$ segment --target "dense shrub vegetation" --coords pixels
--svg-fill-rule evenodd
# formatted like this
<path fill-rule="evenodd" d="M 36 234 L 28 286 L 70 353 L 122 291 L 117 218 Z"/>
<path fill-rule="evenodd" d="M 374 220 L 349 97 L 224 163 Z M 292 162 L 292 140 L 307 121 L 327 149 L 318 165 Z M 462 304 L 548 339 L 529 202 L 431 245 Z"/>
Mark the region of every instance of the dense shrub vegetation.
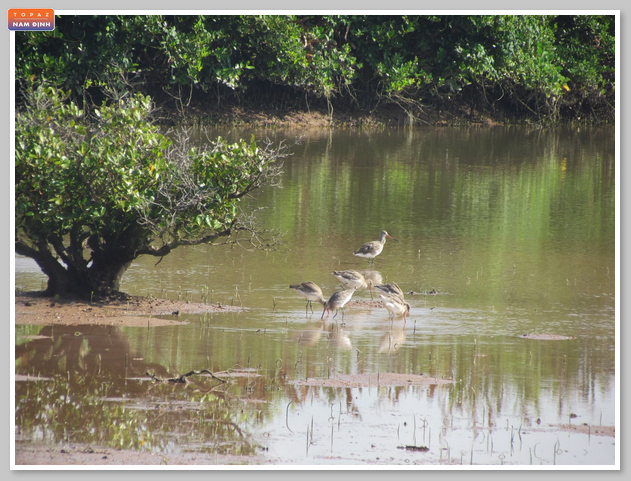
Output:
<path fill-rule="evenodd" d="M 251 214 L 240 212 L 239 200 L 263 185 L 275 185 L 281 172 L 278 160 L 287 154 L 284 146 L 258 145 L 255 141 L 227 144 L 220 138 L 207 146 L 194 146 L 186 130 L 175 143 L 160 132 L 150 121 L 152 106 L 150 99 L 138 93 L 116 102 L 105 102 L 87 115 L 59 89 L 40 85 L 27 91 L 24 99 L 25 107 L 16 114 L 15 169 L 15 253 L 33 258 L 48 278 L 47 293 L 51 295 L 77 296 L 87 299 L 117 293 L 123 275 L 133 260 L 142 255 L 163 257 L 179 246 L 204 244 L 222 241 L 226 243 L 249 242 L 255 247 L 266 247 L 276 240 L 257 227 Z"/>
<path fill-rule="evenodd" d="M 294 108 L 306 109 L 314 107 L 371 112 L 383 106 L 396 106 L 404 111 L 409 122 L 429 122 L 442 111 L 460 116 L 479 113 L 499 119 L 540 121 L 613 121 L 615 90 L 615 17 L 598 15 L 532 15 L 526 16 L 492 15 L 469 16 L 391 15 L 185 16 L 81 16 L 58 16 L 54 32 L 16 32 L 16 78 L 20 88 L 29 78 L 44 78 L 69 91 L 80 105 L 84 100 L 99 105 L 105 90 L 121 98 L 138 91 L 172 107 L 238 105 L 243 107 Z"/>

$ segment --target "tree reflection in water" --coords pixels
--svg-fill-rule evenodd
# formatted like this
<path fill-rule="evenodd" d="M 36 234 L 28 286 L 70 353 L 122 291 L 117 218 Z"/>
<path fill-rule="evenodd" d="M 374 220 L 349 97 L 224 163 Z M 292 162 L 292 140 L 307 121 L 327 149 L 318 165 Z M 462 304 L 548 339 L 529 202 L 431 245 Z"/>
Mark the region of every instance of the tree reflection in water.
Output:
<path fill-rule="evenodd" d="M 230 393 L 233 382 L 225 384 L 208 376 L 193 376 L 185 385 L 166 382 L 156 383 L 145 373 L 150 372 L 161 378 L 170 377 L 166 369 L 158 364 L 146 363 L 140 354 L 132 352 L 128 340 L 119 328 L 99 326 L 48 326 L 42 328 L 35 338 L 15 346 L 16 374 L 26 381 L 16 381 L 15 396 L 16 442 L 75 443 L 108 447 L 164 452 L 185 449 L 205 452 L 249 455 L 254 453 L 255 447 L 249 443 L 243 427 L 248 416 L 241 402 Z"/>

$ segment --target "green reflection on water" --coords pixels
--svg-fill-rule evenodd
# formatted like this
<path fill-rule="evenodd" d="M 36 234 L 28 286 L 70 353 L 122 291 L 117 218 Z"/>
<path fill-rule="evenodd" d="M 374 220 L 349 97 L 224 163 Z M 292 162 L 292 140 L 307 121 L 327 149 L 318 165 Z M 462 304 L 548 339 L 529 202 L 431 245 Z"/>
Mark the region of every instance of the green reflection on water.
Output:
<path fill-rule="evenodd" d="M 42 327 L 34 339 L 31 326 L 18 326 L 16 331 L 23 342 L 16 344 L 16 372 L 28 378 L 16 381 L 16 441 L 31 442 L 52 446 L 68 443 L 165 453 L 191 450 L 211 453 L 253 455 L 256 449 L 249 441 L 243 427 L 248 422 L 258 422 L 256 412 L 241 401 L 235 391 L 246 390 L 237 383 L 227 389 L 214 379 L 193 378 L 185 385 L 166 382 L 168 372 L 160 363 L 146 362 L 143 356 L 118 328 L 77 326 L 69 327 Z M 146 372 L 154 373 L 165 382 L 152 382 Z"/>
<path fill-rule="evenodd" d="M 487 344 L 499 352 L 507 348 L 497 340 L 529 333 L 547 333 L 578 337 L 576 344 L 544 345 L 555 353 L 567 349 L 567 359 L 578 359 L 584 348 L 590 357 L 588 368 L 609 377 L 613 371 L 615 266 L 615 179 L 613 130 L 603 129 L 562 129 L 547 131 L 511 128 L 503 129 L 434 129 L 377 133 L 338 132 L 307 136 L 293 158 L 286 162 L 283 189 L 267 189 L 253 203 L 270 207 L 262 212 L 262 224 L 285 232 L 286 250 L 267 254 L 217 248 L 182 251 L 162 261 L 166 284 L 210 285 L 221 302 L 232 302 L 237 287 L 243 305 L 261 309 L 229 320 L 237 328 L 272 329 L 277 318 L 268 316 L 273 304 L 277 315 L 295 321 L 303 304 L 286 286 L 309 279 L 321 285 L 327 298 L 338 286 L 331 273 L 334 268 L 365 268 L 365 260 L 352 256 L 353 250 L 385 228 L 401 242 L 388 242 L 375 264 L 386 281 L 395 281 L 406 291 L 424 292 L 436 287 L 438 297 L 408 295 L 417 327 L 436 325 L 435 337 L 450 336 L 443 344 L 450 345 L 455 339 L 472 347 L 475 336 L 494 337 Z M 518 372 L 533 349 L 523 350 L 528 341 L 520 340 L 519 347 L 508 350 L 515 359 L 507 364 L 502 357 L 500 379 L 512 371 Z M 284 352 L 285 347 L 269 347 L 275 357 L 296 359 L 297 354 Z M 546 357 L 541 369 L 553 368 L 558 362 Z M 146 264 L 138 263 L 143 276 L 155 271 Z M 460 356 L 463 372 L 471 359 Z M 253 356 L 261 346 L 247 346 Z M 450 365 L 440 370 L 448 374 L 455 368 Z M 410 356 L 424 357 L 413 349 Z M 356 298 L 366 298 L 366 293 L 357 293 Z"/>
<path fill-rule="evenodd" d="M 548 131 L 509 128 L 505 129 L 434 129 L 380 133 L 318 132 L 306 137 L 285 165 L 284 189 L 265 189 L 250 204 L 269 207 L 260 214 L 262 225 L 285 232 L 285 248 L 279 252 L 265 253 L 209 246 L 176 250 L 155 267 L 155 259 L 138 259 L 123 279 L 123 289 L 133 294 L 200 300 L 207 285 L 213 302 L 245 306 L 245 312 L 182 317 L 190 324 L 178 328 L 122 329 L 129 344 L 149 364 L 173 376 L 195 369 L 255 368 L 263 377 L 235 384 L 230 392 L 233 404 L 222 406 L 223 398 L 209 403 L 244 432 L 282 415 L 289 399 L 304 407 L 314 392 L 331 402 L 353 395 L 332 388 L 302 389 L 287 385 L 290 380 L 343 374 L 388 372 L 419 373 L 456 381 L 448 387 L 429 388 L 421 395 L 436 401 L 446 422 L 459 415 L 484 426 L 499 424 L 505 415 L 521 416 L 525 423 L 546 416 L 553 422 L 565 421 L 574 410 L 588 423 L 612 419 L 615 363 L 615 182 L 613 130 L 601 129 L 563 129 Z M 329 297 L 339 285 L 330 272 L 341 269 L 364 269 L 367 261 L 351 255 L 364 241 L 375 240 L 384 228 L 401 242 L 388 241 L 374 265 L 386 282 L 396 281 L 404 290 L 413 310 L 404 330 L 400 319 L 390 326 L 385 309 L 350 308 L 343 322 L 319 321 L 321 310 L 305 320 L 304 302 L 287 285 L 312 279 Z M 519 338 L 526 333 L 563 335 L 573 339 L 544 341 Z M 250 408 L 234 409 L 235 399 L 257 400 Z M 188 419 L 174 417 L 171 422 L 189 424 L 199 412 L 191 407 Z M 199 402 L 200 394 L 182 393 L 180 401 Z M 63 385 L 40 397 L 52 399 L 62 394 Z M 406 388 L 389 389 L 392 404 Z M 47 403 L 32 406 L 32 413 L 45 411 Z M 207 436 L 211 428 L 201 423 L 199 436 Z M 156 389 L 151 395 L 160 400 L 169 394 Z M 369 299 L 367 291 L 355 293 L 354 299 Z M 63 371 L 66 361 L 50 358 Z M 435 287 L 437 296 L 423 295 Z M 275 132 L 278 139 L 293 133 Z M 158 439 L 150 442 L 165 449 Z"/>

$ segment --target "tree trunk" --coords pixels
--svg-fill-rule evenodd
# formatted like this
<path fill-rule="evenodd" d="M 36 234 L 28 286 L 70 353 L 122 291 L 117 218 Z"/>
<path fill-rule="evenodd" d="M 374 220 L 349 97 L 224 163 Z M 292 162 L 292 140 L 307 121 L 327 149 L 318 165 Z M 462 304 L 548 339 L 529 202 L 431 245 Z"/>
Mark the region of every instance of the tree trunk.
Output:
<path fill-rule="evenodd" d="M 88 273 L 93 291 L 101 295 L 109 295 L 119 293 L 122 277 L 131 264 L 133 260 L 116 260 L 110 259 L 109 261 L 101 262 L 94 262 L 90 268 Z"/>
<path fill-rule="evenodd" d="M 47 288 L 45 294 L 49 296 L 59 295 L 60 297 L 90 300 L 120 294 L 120 287 L 122 276 L 130 265 L 133 259 L 129 259 L 130 256 L 102 256 L 98 261 L 94 260 L 88 268 L 82 268 L 71 265 L 65 266 L 52 254 L 45 243 L 33 248 L 16 243 L 16 253 L 33 258 L 43 272 L 48 278 Z"/>
<path fill-rule="evenodd" d="M 48 273 L 42 269 L 48 276 L 48 282 L 45 294 L 51 296 L 58 295 L 62 297 L 70 298 L 77 297 L 86 300 L 96 299 L 109 296 L 120 293 L 120 284 L 122 276 L 131 263 L 127 263 L 116 265 L 108 265 L 105 269 L 99 270 L 91 268 L 87 271 L 81 272 L 73 272 L 67 269 L 61 268 Z"/>
<path fill-rule="evenodd" d="M 41 265 L 42 269 L 48 276 L 48 282 L 46 291 L 46 295 L 58 295 L 62 297 L 77 297 L 86 300 L 91 300 L 111 296 L 116 294 L 120 294 L 120 285 L 123 274 L 131 264 L 131 261 L 126 263 L 111 264 L 99 269 L 92 265 L 87 271 L 78 272 L 63 268 L 54 270 L 54 272 L 46 272 Z"/>

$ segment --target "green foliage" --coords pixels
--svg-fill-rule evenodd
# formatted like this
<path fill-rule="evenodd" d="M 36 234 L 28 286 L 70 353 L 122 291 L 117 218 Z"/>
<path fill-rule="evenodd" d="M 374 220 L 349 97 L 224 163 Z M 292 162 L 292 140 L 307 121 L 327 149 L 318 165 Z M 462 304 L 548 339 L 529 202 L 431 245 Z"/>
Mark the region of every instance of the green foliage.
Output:
<path fill-rule="evenodd" d="M 581 89 L 584 98 L 590 95 L 606 97 L 608 90 L 612 88 L 615 77 L 615 25 L 612 17 L 595 15 L 591 16 L 577 15 L 579 16 L 561 16 L 555 19 L 553 27 L 556 41 L 559 62 L 575 87 L 571 90 Z"/>
<path fill-rule="evenodd" d="M 508 110 L 542 119 L 581 115 L 581 110 L 604 117 L 611 116 L 614 95 L 615 59 L 614 18 L 609 16 L 503 15 L 324 15 L 269 15 L 107 16 L 59 16 L 55 32 L 17 32 L 16 37 L 16 78 L 46 77 L 79 98 L 100 92 L 96 86 L 125 93 L 138 90 L 155 95 L 165 90 L 183 102 L 182 89 L 208 93 L 219 102 L 224 98 L 254 102 L 273 89 L 283 89 L 298 98 L 335 100 L 337 105 L 353 104 L 370 109 L 382 101 L 407 99 L 419 108 L 430 104 L 441 107 L 453 101 Z"/>
<path fill-rule="evenodd" d="M 120 277 L 131 261 L 143 253 L 162 257 L 178 246 L 209 242 L 238 230 L 255 232 L 252 225 L 237 225 L 237 204 L 241 198 L 265 183 L 271 183 L 280 171 L 272 165 L 281 153 L 268 147 L 260 148 L 254 140 L 227 145 L 221 139 L 207 147 L 192 148 L 187 136 L 174 144 L 150 122 L 152 106 L 149 98 L 139 94 L 109 104 L 105 103 L 88 114 L 69 101 L 65 93 L 54 87 L 40 85 L 26 93 L 26 107 L 16 114 L 15 195 L 16 252 L 34 258 L 50 278 L 66 274 L 79 283 L 84 295 L 104 289 L 117 289 Z M 62 269 L 49 250 L 49 245 L 66 267 Z M 90 251 L 90 258 L 83 257 L 86 244 Z M 73 288 L 54 288 L 49 281 L 49 290 Z"/>
<path fill-rule="evenodd" d="M 18 114 L 16 120 L 16 227 L 34 238 L 62 237 L 70 233 L 75 226 L 89 226 L 90 231 L 99 232 L 109 229 L 120 229 L 133 218 L 133 211 L 146 202 L 147 198 L 155 197 L 159 177 L 169 169 L 162 153 L 169 143 L 165 137 L 155 132 L 146 119 L 151 100 L 139 94 L 124 102 L 94 110 L 91 121 L 84 118 L 84 113 L 73 103 L 65 102 L 66 96 L 54 87 L 41 87 L 34 91 L 28 108 Z"/>

